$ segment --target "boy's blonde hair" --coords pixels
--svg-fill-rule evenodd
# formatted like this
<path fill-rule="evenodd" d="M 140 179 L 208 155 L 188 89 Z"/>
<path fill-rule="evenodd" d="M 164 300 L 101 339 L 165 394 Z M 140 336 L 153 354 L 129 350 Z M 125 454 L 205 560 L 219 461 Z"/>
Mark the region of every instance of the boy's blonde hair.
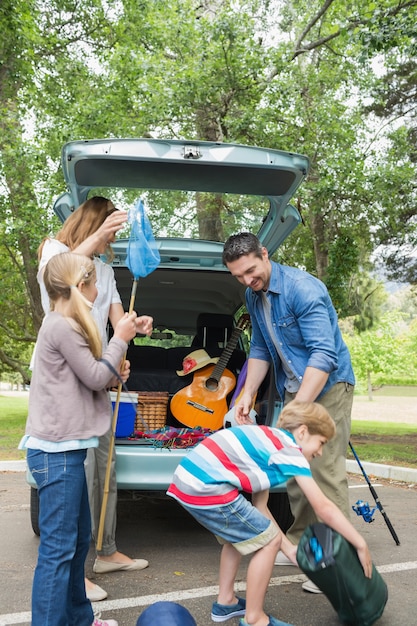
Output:
<path fill-rule="evenodd" d="M 335 422 L 326 409 L 318 403 L 314 402 L 303 402 L 296 400 L 292 400 L 281 411 L 277 425 L 278 427 L 292 432 L 300 426 L 303 425 L 307 426 L 308 430 L 311 435 L 320 435 L 329 440 L 333 438 L 336 432 Z"/>
<path fill-rule="evenodd" d="M 68 252 L 53 256 L 47 263 L 44 273 L 44 282 L 51 304 L 51 310 L 54 310 L 56 301 L 61 298 L 68 301 L 68 318 L 74 321 L 73 326 L 87 341 L 93 355 L 98 359 L 102 354 L 102 341 L 98 327 L 91 313 L 92 304 L 87 301 L 77 287 L 82 280 L 87 286 L 91 283 L 96 281 L 96 272 L 93 260 L 86 256 Z"/>

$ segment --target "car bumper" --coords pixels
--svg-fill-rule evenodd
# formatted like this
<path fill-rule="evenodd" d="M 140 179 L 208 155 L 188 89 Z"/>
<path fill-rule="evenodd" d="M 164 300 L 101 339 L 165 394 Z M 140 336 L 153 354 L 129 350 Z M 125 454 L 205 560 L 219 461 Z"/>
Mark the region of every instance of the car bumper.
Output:
<path fill-rule="evenodd" d="M 141 445 L 118 445 L 116 442 L 116 468 L 117 484 L 119 489 L 124 489 L 146 491 L 166 491 L 172 480 L 173 474 L 177 466 L 186 455 L 190 449 L 178 449 L 156 448 L 151 446 Z"/>
<path fill-rule="evenodd" d="M 116 453 L 116 469 L 117 485 L 119 490 L 156 491 L 166 491 L 171 483 L 173 474 L 177 466 L 192 448 L 184 449 L 178 449 L 156 448 L 149 445 L 121 445 L 116 443 L 115 447 Z M 26 474 L 26 480 L 29 485 L 36 488 L 36 484 L 28 468 Z M 286 492 L 286 483 L 274 488 L 271 492 Z"/>
<path fill-rule="evenodd" d="M 149 445 L 121 445 L 115 444 L 116 457 L 116 473 L 118 489 L 125 490 L 154 491 L 166 491 L 170 485 L 175 469 L 190 449 L 176 449 L 156 448 Z M 32 487 L 37 488 L 36 483 L 30 471 L 26 467 L 26 481 Z"/>

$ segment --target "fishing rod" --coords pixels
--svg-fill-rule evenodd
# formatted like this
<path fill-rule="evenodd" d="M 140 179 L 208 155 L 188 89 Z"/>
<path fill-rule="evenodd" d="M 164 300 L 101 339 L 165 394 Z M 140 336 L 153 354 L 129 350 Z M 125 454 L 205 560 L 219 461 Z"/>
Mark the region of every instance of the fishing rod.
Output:
<path fill-rule="evenodd" d="M 396 544 L 396 545 L 400 545 L 399 539 L 379 499 L 377 494 L 366 473 L 351 442 L 349 440 L 349 445 L 352 452 L 357 462 L 368 485 L 375 502 L 385 521 Z M 352 507 L 358 515 L 364 515 L 361 511 L 361 506 L 356 507 L 358 508 Z M 368 515 L 368 519 L 364 518 L 368 522 L 372 521 L 372 512 L 369 520 L 369 511 L 367 511 Z"/>

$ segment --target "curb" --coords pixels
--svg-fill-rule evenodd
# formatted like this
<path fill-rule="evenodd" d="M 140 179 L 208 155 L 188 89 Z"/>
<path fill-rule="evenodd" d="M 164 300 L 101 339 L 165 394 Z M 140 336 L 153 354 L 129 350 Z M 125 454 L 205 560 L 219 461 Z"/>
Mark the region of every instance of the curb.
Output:
<path fill-rule="evenodd" d="M 361 461 L 363 468 L 368 476 L 375 476 L 375 477 L 417 484 L 417 469 L 396 466 L 392 466 L 375 463 Z M 363 474 L 358 464 L 355 460 L 346 460 L 346 472 L 357 474 Z"/>
<path fill-rule="evenodd" d="M 360 461 L 367 475 L 385 479 L 417 484 L 417 469 L 386 465 L 375 463 Z M 26 460 L 7 461 L 0 462 L 0 471 L 7 472 L 26 472 Z M 346 471 L 350 473 L 363 475 L 358 463 L 355 460 L 346 460 Z"/>
<path fill-rule="evenodd" d="M 0 471 L 7 472 L 25 472 L 26 470 L 26 461 L 27 460 L 24 459 L 20 460 L 4 461 L 0 461 Z"/>

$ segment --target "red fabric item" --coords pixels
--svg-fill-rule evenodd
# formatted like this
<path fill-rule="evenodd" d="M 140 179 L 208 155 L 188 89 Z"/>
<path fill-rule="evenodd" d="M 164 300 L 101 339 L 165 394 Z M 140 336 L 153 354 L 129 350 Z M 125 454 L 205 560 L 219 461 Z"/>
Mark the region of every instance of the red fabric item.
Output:
<path fill-rule="evenodd" d="M 193 429 L 191 428 L 178 428 L 167 426 L 163 428 L 147 431 L 136 431 L 129 439 L 136 439 L 145 438 L 151 440 L 156 447 L 179 448 L 185 448 L 194 446 L 206 437 L 212 434 L 214 432 L 207 428 L 197 427 Z"/>

